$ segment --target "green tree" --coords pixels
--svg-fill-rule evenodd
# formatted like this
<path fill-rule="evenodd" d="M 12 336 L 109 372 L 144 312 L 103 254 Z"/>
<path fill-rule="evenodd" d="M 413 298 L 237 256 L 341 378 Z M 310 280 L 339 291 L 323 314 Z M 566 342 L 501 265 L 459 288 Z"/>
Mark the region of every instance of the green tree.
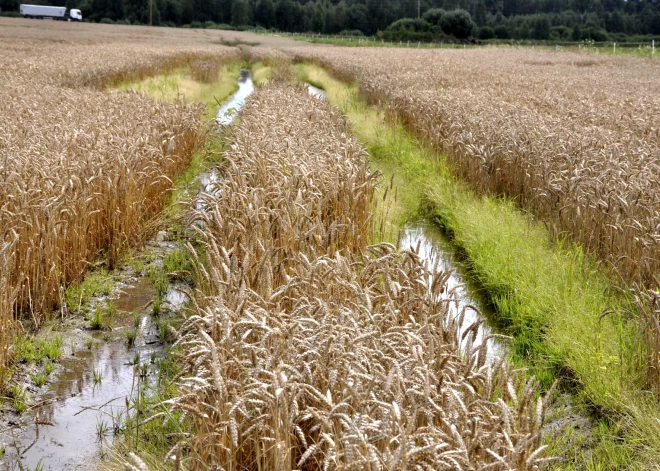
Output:
<path fill-rule="evenodd" d="M 550 35 L 551 22 L 545 15 L 536 19 L 533 26 L 532 35 L 533 39 L 540 40 L 545 40 L 549 39 Z"/>
<path fill-rule="evenodd" d="M 479 39 L 485 40 L 494 38 L 495 34 L 493 28 L 488 26 L 484 26 L 484 27 L 479 28 Z"/>
<path fill-rule="evenodd" d="M 487 21 L 487 8 L 484 0 L 479 0 L 475 10 L 475 15 L 474 22 L 479 26 L 484 26 Z"/>
<path fill-rule="evenodd" d="M 316 4 L 313 4 L 312 11 L 311 23 L 311 27 L 312 31 L 317 32 L 324 32 L 326 25 L 326 17 L 325 10 L 323 5 L 317 2 Z"/>
<path fill-rule="evenodd" d="M 348 18 L 350 29 L 357 30 L 364 32 L 368 32 L 370 27 L 369 24 L 368 13 L 369 15 L 368 8 L 363 4 L 353 4 L 348 7 Z"/>
<path fill-rule="evenodd" d="M 518 31 L 518 35 L 520 39 L 529 39 L 531 35 L 531 29 L 527 20 L 524 20 L 521 25 Z"/>
<path fill-rule="evenodd" d="M 442 18 L 444 14 L 446 14 L 445 10 L 441 8 L 434 8 L 425 12 L 422 17 L 424 20 L 433 25 L 439 26 Z"/>
<path fill-rule="evenodd" d="M 510 37 L 509 31 L 507 27 L 505 25 L 502 24 L 498 25 L 494 28 L 494 34 L 496 38 L 501 39 L 509 39 Z"/>
<path fill-rule="evenodd" d="M 469 12 L 459 9 L 446 12 L 442 17 L 440 26 L 445 33 L 453 36 L 459 39 L 463 39 L 469 37 L 475 28 L 475 25 L 471 18 Z"/>
<path fill-rule="evenodd" d="M 348 9 L 345 0 L 341 0 L 334 8 L 334 23 L 337 30 L 338 31 L 346 30 L 350 28 L 349 18 L 348 13 Z"/>
<path fill-rule="evenodd" d="M 232 4 L 231 17 L 231 24 L 234 26 L 245 26 L 250 24 L 250 7 L 247 0 L 234 0 Z"/>
<path fill-rule="evenodd" d="M 254 15 L 255 17 L 255 21 L 257 24 L 266 28 L 272 28 L 275 24 L 275 7 L 272 0 L 259 0 L 256 6 Z"/>
<path fill-rule="evenodd" d="M 579 24 L 576 24 L 574 27 L 571 35 L 571 39 L 574 41 L 581 41 L 582 39 L 582 32 Z"/>

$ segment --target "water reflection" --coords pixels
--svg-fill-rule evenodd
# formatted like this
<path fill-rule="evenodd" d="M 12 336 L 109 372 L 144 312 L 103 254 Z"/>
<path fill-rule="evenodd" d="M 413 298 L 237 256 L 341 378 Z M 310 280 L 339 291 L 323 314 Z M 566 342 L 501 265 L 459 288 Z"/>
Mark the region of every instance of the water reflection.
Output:
<path fill-rule="evenodd" d="M 462 335 L 473 323 L 481 319 L 484 321 L 478 331 L 475 344 L 481 344 L 484 337 L 494 333 L 492 328 L 488 323 L 488 314 L 490 309 L 463 276 L 464 271 L 455 260 L 449 243 L 437 228 L 426 222 L 418 222 L 407 226 L 403 230 L 401 242 L 401 249 L 418 249 L 418 253 L 425 262 L 428 269 L 432 271 L 435 266 L 436 273 L 444 273 L 452 271 L 446 283 L 446 289 L 443 294 L 444 298 L 452 297 L 456 301 L 450 304 L 451 315 L 457 316 L 465 312 L 460 331 Z M 499 339 L 488 339 L 488 358 L 492 360 L 504 354 L 505 344 Z"/>
<path fill-rule="evenodd" d="M 217 115 L 216 120 L 220 125 L 228 125 L 233 122 L 237 114 L 244 105 L 247 97 L 253 93 L 254 89 L 254 85 L 250 70 L 241 70 L 240 77 L 238 82 L 239 88 L 231 98 L 224 104 L 220 108 Z"/>

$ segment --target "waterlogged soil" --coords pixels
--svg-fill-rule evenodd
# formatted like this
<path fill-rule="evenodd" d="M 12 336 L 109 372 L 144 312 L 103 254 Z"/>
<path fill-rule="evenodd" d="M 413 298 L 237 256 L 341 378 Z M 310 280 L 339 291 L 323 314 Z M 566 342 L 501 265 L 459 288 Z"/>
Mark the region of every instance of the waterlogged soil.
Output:
<path fill-rule="evenodd" d="M 93 297 L 85 308 L 89 313 L 112 302 L 117 312 L 102 329 L 92 330 L 89 321 L 81 315 L 74 315 L 59 321 L 56 327 L 41 335 L 45 337 L 57 335 L 62 337 L 63 354 L 57 363 L 57 368 L 42 388 L 37 388 L 27 374 L 34 366 L 25 365 L 24 370 L 16 376 L 15 381 L 22 382 L 28 392 L 30 408 L 22 414 L 5 410 L 0 432 L 0 446 L 5 446 L 5 456 L 0 462 L 1 470 L 34 469 L 41 464 L 45 470 L 86 469 L 98 469 L 99 460 L 104 457 L 104 451 L 121 431 L 126 417 L 134 409 L 128 405 L 136 395 L 138 383 L 153 383 L 157 376 L 158 361 L 164 352 L 164 342 L 152 312 L 152 304 L 157 294 L 151 281 L 144 275 L 150 265 L 161 266 L 166 254 L 179 248 L 179 243 L 168 239 L 168 233 L 163 231 L 147 244 L 146 251 L 150 260 L 139 275 L 129 266 L 112 275 L 115 286 L 111 295 Z M 184 282 L 169 282 L 158 319 L 172 318 L 185 304 L 189 287 Z M 136 331 L 135 344 L 129 347 L 126 335 L 127 331 Z"/>
<path fill-rule="evenodd" d="M 138 381 L 155 382 L 158 358 L 164 351 L 159 330 L 151 314 L 151 308 L 156 292 L 150 280 L 129 267 L 113 275 L 116 287 L 109 296 L 99 296 L 92 299 L 87 309 L 91 311 L 112 301 L 117 311 L 108 328 L 92 331 L 88 321 L 79 315 L 57 321 L 57 327 L 44 335 L 62 335 L 64 354 L 43 388 L 37 388 L 29 379 L 30 366 L 17 376 L 24 384 L 30 396 L 30 409 L 21 415 L 7 410 L 0 421 L 0 446 L 5 446 L 5 456 L 0 462 L 1 469 L 14 470 L 24 466 L 33 469 L 42 464 L 45 470 L 84 469 L 97 469 L 107 447 L 121 430 L 124 418 L 132 412 L 129 404 L 137 389 Z M 451 272 L 446 294 L 456 300 L 449 305 L 453 316 L 463 315 L 463 331 L 476 321 L 483 321 L 477 337 L 479 342 L 494 331 L 487 321 L 489 310 L 467 278 L 463 269 L 442 234 L 430 224 L 422 222 L 407 226 L 403 231 L 401 248 L 414 248 L 435 272 L 430 276 L 436 276 L 443 272 Z M 254 88 L 250 72 L 243 70 L 239 82 L 239 89 L 219 110 L 216 121 L 223 126 L 231 124 Z M 188 286 L 181 282 L 170 282 L 164 301 L 164 315 L 175 315 L 186 302 Z M 166 254 L 179 248 L 179 243 L 168 239 L 168 233 L 163 231 L 146 246 L 152 263 L 159 267 Z M 212 169 L 199 177 L 201 192 L 212 192 L 219 177 L 217 170 Z M 492 358 L 503 354 L 506 345 L 500 340 L 490 339 L 488 355 Z M 325 91 L 306 83 L 310 95 L 325 100 Z M 126 331 L 137 330 L 135 345 L 128 347 Z"/>
<path fill-rule="evenodd" d="M 43 337 L 59 335 L 62 339 L 63 354 L 43 388 L 37 388 L 28 376 L 38 367 L 24 365 L 13 380 L 28 391 L 30 408 L 21 415 L 14 410 L 5 410 L 0 419 L 0 449 L 4 446 L 5 453 L 0 462 L 0 468 L 5 470 L 34 469 L 40 466 L 45 470 L 96 470 L 106 451 L 122 428 L 125 419 L 132 409 L 130 404 L 138 389 L 138 383 L 153 383 L 157 378 L 158 361 L 165 350 L 164 340 L 167 336 L 160 332 L 152 314 L 152 304 L 156 296 L 156 290 L 146 274 L 150 264 L 161 269 L 166 255 L 180 248 L 180 243 L 169 236 L 168 231 L 162 231 L 146 245 L 147 262 L 138 274 L 129 266 L 112 275 L 115 287 L 110 295 L 93 297 L 86 307 L 88 313 L 113 303 L 116 313 L 103 329 L 92 330 L 89 322 L 81 314 L 56 320 L 52 327 L 39 334 Z M 230 125 L 254 88 L 250 71 L 242 70 L 239 81 L 239 89 L 219 110 L 217 120 L 220 125 Z M 188 299 L 189 286 L 183 281 L 169 281 L 159 318 L 176 317 Z M 212 169 L 198 177 L 201 192 L 211 192 L 218 177 L 217 169 Z M 126 333 L 135 330 L 135 344 L 129 347 Z"/>

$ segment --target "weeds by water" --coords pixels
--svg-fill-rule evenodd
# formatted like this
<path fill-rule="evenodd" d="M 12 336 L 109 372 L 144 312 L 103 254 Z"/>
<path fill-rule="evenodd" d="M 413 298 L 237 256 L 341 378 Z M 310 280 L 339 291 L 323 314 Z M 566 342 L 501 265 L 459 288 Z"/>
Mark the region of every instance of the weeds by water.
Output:
<path fill-rule="evenodd" d="M 168 253 L 163 260 L 163 269 L 168 275 L 175 279 L 183 279 L 187 276 L 189 276 L 192 271 L 192 265 L 189 257 L 187 251 L 179 248 Z"/>
<path fill-rule="evenodd" d="M 152 316 L 157 317 L 161 314 L 162 302 L 163 302 L 161 297 L 157 296 L 153 301 L 151 307 L 151 312 Z"/>
<path fill-rule="evenodd" d="M 32 373 L 29 375 L 32 380 L 36 386 L 40 388 L 41 387 L 46 383 L 48 376 L 45 372 L 43 373 Z"/>
<path fill-rule="evenodd" d="M 129 348 L 133 347 L 135 343 L 135 341 L 137 337 L 137 330 L 129 330 L 125 332 L 125 335 L 127 340 L 127 344 Z"/>
<path fill-rule="evenodd" d="M 19 337 L 15 345 L 16 357 L 21 360 L 31 364 L 40 362 L 45 359 L 55 361 L 59 359 L 62 353 L 62 345 L 63 343 L 61 335 L 57 335 L 50 339 L 36 339 L 25 336 Z"/>
<path fill-rule="evenodd" d="M 9 392 L 12 399 L 13 407 L 20 415 L 28 409 L 28 403 L 27 405 L 28 398 L 27 391 L 26 393 L 25 388 L 19 385 L 15 384 L 11 388 Z"/>
<path fill-rule="evenodd" d="M 102 370 L 98 369 L 94 369 L 93 372 L 93 382 L 95 386 L 97 386 L 101 384 L 103 377 Z"/>
<path fill-rule="evenodd" d="M 99 270 L 93 272 L 86 276 L 83 282 L 79 284 L 72 284 L 66 289 L 65 296 L 67 306 L 70 312 L 77 313 L 82 309 L 93 296 L 100 295 L 108 295 L 112 292 L 113 286 L 113 281 L 109 274 L 104 270 Z"/>
<path fill-rule="evenodd" d="M 90 327 L 94 330 L 100 330 L 103 326 L 103 307 L 97 306 L 94 311 L 88 318 L 90 323 Z"/>

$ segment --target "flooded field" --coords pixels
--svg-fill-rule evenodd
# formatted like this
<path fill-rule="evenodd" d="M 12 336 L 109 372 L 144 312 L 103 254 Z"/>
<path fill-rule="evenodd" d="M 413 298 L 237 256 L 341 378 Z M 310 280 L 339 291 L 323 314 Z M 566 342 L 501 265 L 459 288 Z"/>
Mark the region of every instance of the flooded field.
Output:
<path fill-rule="evenodd" d="M 112 303 L 118 312 L 107 329 L 96 330 L 80 325 L 65 334 L 70 349 L 66 358 L 61 359 L 58 371 L 44 388 L 45 392 L 35 395 L 35 405 L 16 419 L 11 428 L 0 435 L 7 449 L 2 469 L 34 469 L 42 465 L 44 470 L 95 469 L 135 408 L 131 405 L 141 385 L 154 384 L 158 377 L 159 362 L 165 350 L 161 328 L 152 314 L 154 300 L 159 297 L 152 281 L 147 276 L 124 276 L 110 299 L 97 299 L 98 303 Z M 428 223 L 421 222 L 407 226 L 402 235 L 401 248 L 416 250 L 435 277 L 449 273 L 441 299 L 451 299 L 450 312 L 453 317 L 462 316 L 460 334 L 475 322 L 482 321 L 476 340 L 477 345 L 494 332 L 487 321 L 488 308 L 463 276 L 465 272 L 455 258 L 449 244 L 438 230 Z M 254 89 L 250 71 L 242 70 L 239 81 L 239 89 L 218 111 L 217 120 L 222 126 L 231 124 Z M 187 301 L 188 284 L 178 281 L 170 281 L 162 299 L 165 313 L 177 313 Z M 203 210 L 204 195 L 214 195 L 221 178 L 217 169 L 213 168 L 199 176 L 200 194 L 195 207 Z M 158 254 L 153 264 L 162 267 L 163 258 L 178 248 L 177 243 L 168 240 L 162 232 L 147 245 Z M 503 354 L 505 344 L 490 338 L 488 357 L 492 358 Z M 305 84 L 311 96 L 325 101 L 325 91 L 310 84 Z M 127 343 L 127 332 L 135 330 L 134 342 Z"/>

